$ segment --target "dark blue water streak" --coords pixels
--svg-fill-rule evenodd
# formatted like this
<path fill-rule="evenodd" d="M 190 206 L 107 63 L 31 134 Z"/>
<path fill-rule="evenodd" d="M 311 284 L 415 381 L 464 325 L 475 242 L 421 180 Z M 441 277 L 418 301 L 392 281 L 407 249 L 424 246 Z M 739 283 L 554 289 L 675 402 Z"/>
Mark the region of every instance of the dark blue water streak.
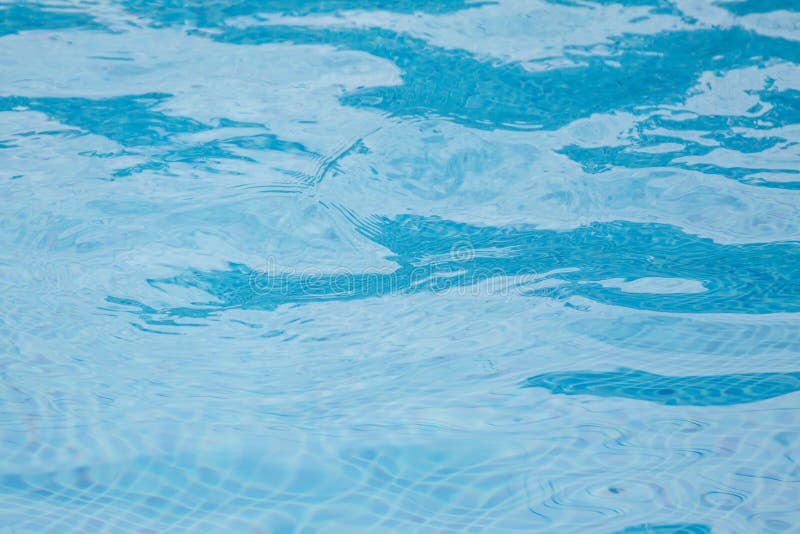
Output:
<path fill-rule="evenodd" d="M 756 314 L 800 311 L 800 242 L 725 245 L 687 233 L 671 225 L 622 221 L 593 224 L 567 231 L 541 230 L 529 227 L 475 226 L 432 217 L 402 216 L 395 219 L 375 218 L 359 222 L 358 232 L 393 252 L 388 258 L 400 266 L 392 272 L 341 272 L 331 274 L 257 271 L 245 265 L 231 264 L 229 270 L 192 271 L 167 279 L 151 280 L 151 284 L 165 288 L 171 285 L 201 289 L 215 299 L 192 313 L 211 313 L 226 308 L 274 310 L 280 304 L 355 299 L 425 291 L 442 292 L 505 277 L 522 277 L 521 295 L 566 299 L 575 295 L 611 305 L 654 311 L 693 313 L 747 313 Z M 687 293 L 654 293 L 628 292 L 601 283 L 609 278 L 630 281 L 649 277 L 688 279 L 701 282 L 706 291 Z M 560 281 L 558 286 L 530 290 L 524 285 L 538 275 Z M 168 314 L 182 316 L 186 310 L 172 309 Z M 148 317 L 157 311 L 148 307 L 141 311 Z M 570 272 L 547 273 L 566 269 Z"/>
<path fill-rule="evenodd" d="M 555 394 L 623 398 L 657 403 L 666 405 L 721 406 L 756 402 L 800 391 L 800 372 L 782 373 L 755 373 L 701 376 L 663 376 L 633 369 L 624 369 L 611 372 L 574 371 L 547 373 L 533 376 L 525 380 L 524 388 L 544 388 Z"/>

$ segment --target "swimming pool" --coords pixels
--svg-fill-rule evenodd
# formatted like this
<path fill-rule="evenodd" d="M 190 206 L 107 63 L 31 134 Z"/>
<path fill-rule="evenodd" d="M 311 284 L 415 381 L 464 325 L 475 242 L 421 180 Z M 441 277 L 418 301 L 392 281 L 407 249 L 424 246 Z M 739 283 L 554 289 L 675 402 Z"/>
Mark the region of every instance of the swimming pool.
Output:
<path fill-rule="evenodd" d="M 584 532 L 617 533 L 793 532 L 800 529 L 800 43 L 800 7 L 795 1 L 617 0 L 324 0 L 57 0 L 0 4 L 0 532 Z"/>

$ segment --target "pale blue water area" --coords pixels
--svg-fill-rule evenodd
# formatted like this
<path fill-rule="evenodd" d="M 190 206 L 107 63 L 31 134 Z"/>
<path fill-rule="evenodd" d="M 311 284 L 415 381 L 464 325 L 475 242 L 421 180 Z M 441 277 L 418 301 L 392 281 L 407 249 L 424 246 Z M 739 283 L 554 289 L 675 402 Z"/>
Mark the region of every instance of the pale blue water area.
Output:
<path fill-rule="evenodd" d="M 131 532 L 349 532 L 800 533 L 800 3 L 794 0 L 113 0 L 26 2 L 0 0 L 0 533 Z"/>

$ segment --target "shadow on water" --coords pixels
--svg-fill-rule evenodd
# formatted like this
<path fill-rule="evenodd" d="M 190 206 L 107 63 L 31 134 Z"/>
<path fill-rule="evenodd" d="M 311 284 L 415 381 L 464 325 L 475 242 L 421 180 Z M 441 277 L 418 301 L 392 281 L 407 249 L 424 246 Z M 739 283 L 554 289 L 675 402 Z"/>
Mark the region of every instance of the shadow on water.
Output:
<path fill-rule="evenodd" d="M 706 376 L 665 376 L 632 369 L 623 369 L 612 372 L 584 372 L 578 371 L 546 373 L 527 378 L 523 388 L 544 388 L 555 394 L 624 398 L 651 402 L 668 405 L 717 406 L 751 403 L 795 392 L 800 390 L 800 372 L 782 373 L 754 373 Z"/>
<path fill-rule="evenodd" d="M 168 279 L 150 280 L 152 286 L 164 289 L 175 286 L 198 289 L 212 296 L 215 301 L 190 307 L 160 310 L 129 300 L 109 296 L 109 303 L 138 307 L 145 321 L 155 321 L 157 316 L 166 315 L 169 322 L 181 317 L 203 317 L 228 308 L 273 310 L 282 304 L 361 299 L 400 293 L 445 292 L 489 284 L 494 289 L 482 290 L 500 295 L 511 284 L 517 295 L 567 299 L 576 295 L 611 305 L 654 311 L 698 313 L 748 313 L 800 312 L 800 242 L 727 245 L 686 233 L 671 225 L 622 221 L 597 223 L 567 231 L 543 230 L 530 227 L 480 227 L 436 218 L 406 215 L 395 219 L 375 218 L 358 222 L 357 231 L 393 252 L 388 258 L 399 265 L 393 272 L 352 273 L 345 270 L 328 274 L 294 272 L 256 271 L 244 265 L 231 264 L 229 270 L 193 271 Z M 632 281 L 654 277 L 699 281 L 703 287 L 700 292 L 628 292 L 603 282 L 613 279 Z M 541 288 L 543 280 L 553 282 Z"/>
<path fill-rule="evenodd" d="M 98 23 L 89 15 L 82 13 L 70 11 L 46 9 L 35 4 L 22 4 L 0 6 L 0 37 L 18 33 L 23 31 L 38 30 L 73 29 L 101 29 L 102 25 Z"/>
<path fill-rule="evenodd" d="M 630 110 L 637 107 L 681 102 L 703 72 L 728 70 L 763 63 L 765 58 L 800 62 L 800 43 L 761 35 L 741 29 L 714 29 L 660 33 L 655 35 L 628 35 L 613 39 L 608 47 L 612 55 L 592 55 L 593 48 L 573 47 L 565 55 L 578 65 L 541 71 L 531 71 L 516 63 L 501 64 L 478 58 L 469 52 L 436 47 L 421 39 L 381 28 L 346 29 L 325 29 L 295 26 L 267 26 L 228 30 L 212 37 L 226 43 L 255 44 L 286 41 L 301 44 L 327 44 L 364 52 L 393 61 L 402 71 L 403 85 L 365 88 L 343 96 L 342 103 L 353 106 L 376 108 L 397 116 L 440 116 L 474 128 L 533 128 L 556 129 L 595 113 Z"/>
<path fill-rule="evenodd" d="M 586 147 L 568 145 L 558 151 L 582 166 L 586 173 L 601 173 L 614 167 L 637 168 L 671 167 L 724 176 L 746 184 L 785 189 L 800 190 L 800 181 L 769 181 L 756 175 L 763 173 L 779 173 L 791 175 L 800 175 L 800 171 L 796 167 L 780 169 L 729 167 L 695 162 L 689 163 L 682 161 L 687 157 L 705 156 L 716 150 L 724 149 L 746 154 L 758 153 L 790 142 L 780 137 L 742 135 L 741 130 L 748 129 L 754 133 L 800 123 L 800 90 L 775 91 L 766 90 L 759 92 L 760 102 L 752 111 L 764 110 L 761 114 L 742 116 L 702 115 L 682 120 L 668 118 L 662 115 L 653 116 L 638 124 L 633 142 L 624 146 Z M 698 131 L 706 142 L 702 143 L 681 136 L 697 135 Z M 670 144 L 674 145 L 673 149 L 653 151 L 651 149 Z"/>

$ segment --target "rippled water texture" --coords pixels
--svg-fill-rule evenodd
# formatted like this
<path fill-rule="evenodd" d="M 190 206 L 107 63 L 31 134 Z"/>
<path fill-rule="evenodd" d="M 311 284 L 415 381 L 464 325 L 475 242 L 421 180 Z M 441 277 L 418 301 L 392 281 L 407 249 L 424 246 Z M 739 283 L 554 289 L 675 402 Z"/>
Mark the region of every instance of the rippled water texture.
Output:
<path fill-rule="evenodd" d="M 0 0 L 0 533 L 79 532 L 408 532 L 787 533 L 800 531 L 800 6 L 796 0 L 107 0 L 37 3 Z"/>

